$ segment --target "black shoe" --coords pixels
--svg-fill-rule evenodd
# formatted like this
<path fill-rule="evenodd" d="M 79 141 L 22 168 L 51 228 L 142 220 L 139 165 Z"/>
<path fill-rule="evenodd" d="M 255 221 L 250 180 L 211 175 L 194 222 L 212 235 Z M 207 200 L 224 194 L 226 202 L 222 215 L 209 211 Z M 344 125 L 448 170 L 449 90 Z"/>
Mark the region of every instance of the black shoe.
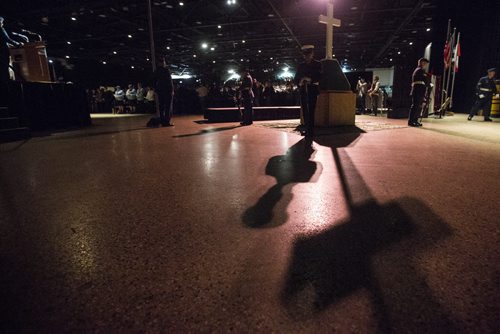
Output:
<path fill-rule="evenodd" d="M 484 121 L 487 122 L 491 122 L 494 121 L 490 118 L 485 118 Z"/>
<path fill-rule="evenodd" d="M 407 126 L 412 127 L 418 127 L 420 126 L 416 123 L 412 122 L 407 124 L 409 125 Z"/>
<path fill-rule="evenodd" d="M 469 121 L 471 121 L 473 117 L 473 115 L 469 115 L 467 119 Z"/>
<path fill-rule="evenodd" d="M 422 127 L 423 125 L 423 124 L 417 121 L 417 122 L 414 123 L 419 127 Z"/>
<path fill-rule="evenodd" d="M 172 123 L 163 122 L 160 124 L 164 127 L 168 127 L 173 126 L 175 125 Z"/>

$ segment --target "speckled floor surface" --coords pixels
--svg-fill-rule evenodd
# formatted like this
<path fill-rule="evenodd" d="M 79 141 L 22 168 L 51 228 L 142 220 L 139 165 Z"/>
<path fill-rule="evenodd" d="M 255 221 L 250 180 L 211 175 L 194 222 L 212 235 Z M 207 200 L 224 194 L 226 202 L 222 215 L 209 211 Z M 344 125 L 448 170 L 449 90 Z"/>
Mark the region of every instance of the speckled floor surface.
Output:
<path fill-rule="evenodd" d="M 0 332 L 161 332 L 178 333 L 193 332 L 372 333 L 376 332 L 413 333 L 458 332 L 491 333 L 500 332 L 500 186 L 500 123 L 466 122 L 464 114 L 442 120 L 426 120 L 424 129 L 394 128 L 377 131 L 345 131 L 316 138 L 312 146 L 295 134 L 258 126 L 241 127 L 237 124 L 198 124 L 194 116 L 175 118 L 175 128 L 144 129 L 147 118 L 96 119 L 93 128 L 0 145 Z M 401 126 L 405 120 L 379 120 Z M 362 116 L 357 119 L 375 121 L 374 117 Z"/>

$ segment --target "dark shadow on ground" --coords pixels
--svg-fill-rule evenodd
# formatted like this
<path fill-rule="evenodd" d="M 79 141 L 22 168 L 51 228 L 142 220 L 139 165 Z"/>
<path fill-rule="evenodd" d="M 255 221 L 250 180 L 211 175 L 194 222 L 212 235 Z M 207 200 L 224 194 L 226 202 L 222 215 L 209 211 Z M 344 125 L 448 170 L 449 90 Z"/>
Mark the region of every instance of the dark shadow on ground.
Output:
<path fill-rule="evenodd" d="M 176 135 L 172 137 L 174 138 L 179 138 L 197 136 L 211 134 L 220 132 L 225 131 L 231 130 L 237 128 L 241 127 L 239 125 L 237 126 L 232 126 L 216 128 L 203 129 L 196 133 L 188 134 Z"/>
<path fill-rule="evenodd" d="M 294 243 L 290 261 L 281 297 L 283 305 L 292 319 L 300 321 L 309 318 L 361 290 L 368 293 L 376 322 L 373 332 L 393 333 L 406 332 L 418 333 L 433 332 L 451 333 L 458 331 L 451 317 L 428 285 L 425 274 L 419 270 L 419 253 L 427 251 L 452 234 L 450 227 L 421 201 L 411 198 L 402 198 L 384 205 L 379 204 L 371 194 L 363 179 L 348 156 L 343 150 L 339 151 L 339 141 L 333 136 L 316 140 L 321 145 L 331 147 L 339 173 L 344 194 L 350 210 L 350 219 L 337 223 L 331 228 L 316 235 L 300 236 Z"/>

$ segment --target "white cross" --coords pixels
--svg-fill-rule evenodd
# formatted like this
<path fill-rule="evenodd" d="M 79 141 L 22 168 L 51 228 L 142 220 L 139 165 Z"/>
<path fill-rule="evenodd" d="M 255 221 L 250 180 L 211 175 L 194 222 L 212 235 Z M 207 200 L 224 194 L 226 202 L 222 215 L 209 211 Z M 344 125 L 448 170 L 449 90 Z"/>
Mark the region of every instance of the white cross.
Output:
<path fill-rule="evenodd" d="M 327 7 L 327 16 L 323 15 L 319 15 L 319 23 L 326 24 L 327 29 L 326 46 L 326 59 L 333 59 L 332 54 L 333 56 L 333 27 L 341 27 L 341 20 L 333 17 L 334 11 L 334 7 L 333 0 L 329 0 Z"/>

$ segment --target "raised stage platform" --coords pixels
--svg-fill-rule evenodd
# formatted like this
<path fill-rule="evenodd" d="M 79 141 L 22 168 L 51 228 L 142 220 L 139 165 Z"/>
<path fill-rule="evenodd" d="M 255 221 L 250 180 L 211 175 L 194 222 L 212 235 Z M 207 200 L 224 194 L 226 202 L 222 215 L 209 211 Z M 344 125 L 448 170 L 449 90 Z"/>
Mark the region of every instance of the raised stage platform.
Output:
<path fill-rule="evenodd" d="M 8 83 L 8 103 L 9 115 L 18 117 L 21 125 L 29 128 L 33 131 L 47 131 L 86 126 L 91 124 L 89 103 L 85 89 L 75 84 L 57 83 L 29 82 L 15 82 L 13 81 Z"/>
<path fill-rule="evenodd" d="M 269 120 L 292 119 L 296 119 L 300 117 L 300 106 L 272 106 L 268 107 L 254 107 L 254 120 Z M 240 110 L 236 107 L 231 107 L 227 108 L 207 108 L 205 113 L 206 117 L 209 122 L 235 122 L 240 121 L 241 117 Z"/>

